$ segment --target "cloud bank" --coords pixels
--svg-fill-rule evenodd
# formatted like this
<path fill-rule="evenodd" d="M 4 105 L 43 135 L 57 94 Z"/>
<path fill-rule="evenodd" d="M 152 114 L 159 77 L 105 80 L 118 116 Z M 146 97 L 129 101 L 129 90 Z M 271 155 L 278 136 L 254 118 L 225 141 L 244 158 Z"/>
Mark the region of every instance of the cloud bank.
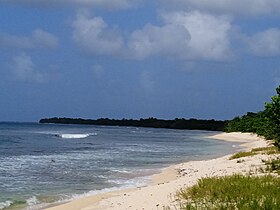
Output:
<path fill-rule="evenodd" d="M 208 14 L 204 14 L 197 11 L 191 12 L 178 12 L 162 14 L 163 25 L 157 25 L 147 24 L 141 29 L 135 30 L 130 33 L 125 35 L 121 33 L 119 29 L 110 26 L 104 21 L 102 17 L 91 17 L 88 12 L 83 11 L 78 13 L 73 23 L 73 39 L 82 49 L 94 55 L 113 55 L 133 59 L 144 59 L 153 56 L 166 56 L 179 59 L 188 60 L 199 60 L 222 61 L 230 59 L 231 55 L 229 32 L 231 28 L 231 20 L 224 16 L 216 16 Z"/>

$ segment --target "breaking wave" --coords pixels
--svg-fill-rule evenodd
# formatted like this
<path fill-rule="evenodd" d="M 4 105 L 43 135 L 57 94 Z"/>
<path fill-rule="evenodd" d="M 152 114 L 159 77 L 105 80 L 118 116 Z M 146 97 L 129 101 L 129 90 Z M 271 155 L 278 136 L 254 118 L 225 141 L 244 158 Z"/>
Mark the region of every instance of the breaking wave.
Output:
<path fill-rule="evenodd" d="M 0 202 L 0 210 L 1 210 L 8 207 L 12 205 L 13 203 L 14 202 L 8 200 L 4 202 Z"/>
<path fill-rule="evenodd" d="M 55 135 L 57 136 L 64 139 L 79 139 L 86 138 L 90 136 L 95 136 L 98 134 L 96 133 L 89 133 L 87 134 L 59 134 Z"/>

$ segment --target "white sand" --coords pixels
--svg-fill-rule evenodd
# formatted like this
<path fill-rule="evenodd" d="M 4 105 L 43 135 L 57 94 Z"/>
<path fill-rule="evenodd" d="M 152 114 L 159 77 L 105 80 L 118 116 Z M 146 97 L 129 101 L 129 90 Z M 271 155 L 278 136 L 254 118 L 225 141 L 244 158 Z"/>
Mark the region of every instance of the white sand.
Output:
<path fill-rule="evenodd" d="M 150 185 L 139 188 L 123 190 L 86 197 L 58 206 L 46 209 L 49 210 L 118 210 L 164 210 L 167 206 L 171 209 L 179 209 L 179 204 L 176 200 L 176 193 L 182 188 L 194 185 L 201 177 L 208 177 L 230 175 L 236 173 L 240 173 L 245 174 L 251 172 L 258 173 L 256 169 L 263 165 L 262 160 L 264 159 L 268 159 L 268 155 L 258 155 L 242 158 L 243 162 L 239 163 L 235 160 L 229 160 L 230 155 L 228 155 L 223 157 L 210 160 L 200 161 L 192 161 L 169 167 L 163 170 L 163 172 L 152 177 L 153 181 Z M 247 150 L 258 147 L 263 147 L 268 145 L 268 142 L 261 138 L 249 133 L 223 133 L 208 137 L 228 141 L 242 143 L 242 146 Z"/>

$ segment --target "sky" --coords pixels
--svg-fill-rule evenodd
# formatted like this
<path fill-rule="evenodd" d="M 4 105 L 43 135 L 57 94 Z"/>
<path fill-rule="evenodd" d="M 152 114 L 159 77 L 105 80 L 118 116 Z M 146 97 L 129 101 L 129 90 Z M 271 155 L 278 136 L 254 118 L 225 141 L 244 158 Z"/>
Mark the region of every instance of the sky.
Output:
<path fill-rule="evenodd" d="M 0 0 L 0 121 L 17 121 L 36 122 L 41 118 L 50 117 L 113 118 L 140 118 L 153 117 L 165 119 L 184 118 L 215 119 L 230 119 L 250 111 L 254 112 L 262 110 L 266 101 L 270 101 L 270 97 L 275 94 L 275 89 L 280 83 L 280 0 L 98 0 Z"/>

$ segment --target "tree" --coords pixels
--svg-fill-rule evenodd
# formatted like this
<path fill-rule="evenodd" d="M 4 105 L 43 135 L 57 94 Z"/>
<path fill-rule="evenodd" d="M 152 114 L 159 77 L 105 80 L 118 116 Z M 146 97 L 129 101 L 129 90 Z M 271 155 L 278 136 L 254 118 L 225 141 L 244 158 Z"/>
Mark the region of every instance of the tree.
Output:
<path fill-rule="evenodd" d="M 271 101 L 270 103 L 266 103 L 265 108 L 266 108 L 265 113 L 266 111 L 266 116 L 269 121 L 272 131 L 273 129 L 273 133 L 275 140 L 275 142 L 276 146 L 280 147 L 280 87 L 279 85 L 276 89 L 277 95 L 271 97 Z"/>
<path fill-rule="evenodd" d="M 265 110 L 255 113 L 249 112 L 245 115 L 241 117 L 237 117 L 232 120 L 228 121 L 225 127 L 225 131 L 230 132 L 238 131 L 241 132 L 252 132 L 264 137 L 269 140 L 274 140 L 277 147 L 280 148 L 280 86 L 276 88 L 277 95 L 271 97 L 271 102 L 265 104 Z"/>

